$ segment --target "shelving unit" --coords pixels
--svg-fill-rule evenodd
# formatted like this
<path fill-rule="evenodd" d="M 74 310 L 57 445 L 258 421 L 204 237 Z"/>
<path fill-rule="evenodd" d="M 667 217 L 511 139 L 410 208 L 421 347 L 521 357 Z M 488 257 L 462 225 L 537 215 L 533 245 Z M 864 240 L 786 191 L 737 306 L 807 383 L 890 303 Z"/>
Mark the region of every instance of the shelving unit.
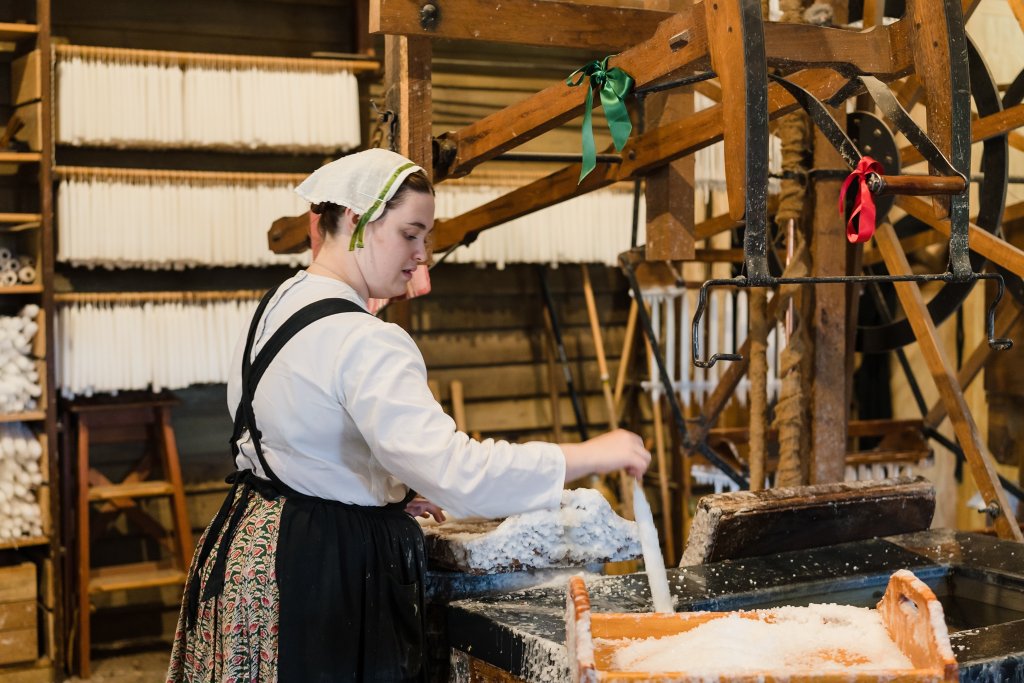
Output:
<path fill-rule="evenodd" d="M 38 440 L 41 451 L 39 465 L 42 481 L 34 491 L 40 510 L 42 534 L 0 539 L 0 572 L 8 571 L 28 589 L 32 580 L 12 573 L 31 565 L 36 588 L 25 602 L 0 603 L 0 609 L 20 609 L 19 605 L 34 604 L 16 623 L 2 622 L 0 629 L 11 629 L 0 642 L 17 643 L 17 652 L 0 653 L 0 682 L 39 683 L 56 680 L 56 663 L 61 660 L 58 587 L 54 568 L 60 545 L 54 519 L 56 471 L 53 447 L 56 434 L 55 396 L 53 390 L 52 364 L 46 361 L 52 356 L 52 340 L 48 323 L 52 313 L 53 240 L 52 235 L 52 164 L 53 160 L 52 113 L 50 78 L 51 26 L 49 0 L 35 0 L 35 16 L 0 17 L 0 48 L 11 54 L 11 115 L 20 118 L 22 125 L 9 127 L 14 137 L 0 153 L 0 174 L 10 179 L 14 204 L 7 197 L 0 205 L 0 244 L 29 257 L 35 272 L 35 281 L 0 286 L 0 311 L 9 316 L 29 303 L 41 307 L 30 354 L 38 374 L 40 392 L 35 409 L 0 413 L 0 424 L 25 423 Z"/>

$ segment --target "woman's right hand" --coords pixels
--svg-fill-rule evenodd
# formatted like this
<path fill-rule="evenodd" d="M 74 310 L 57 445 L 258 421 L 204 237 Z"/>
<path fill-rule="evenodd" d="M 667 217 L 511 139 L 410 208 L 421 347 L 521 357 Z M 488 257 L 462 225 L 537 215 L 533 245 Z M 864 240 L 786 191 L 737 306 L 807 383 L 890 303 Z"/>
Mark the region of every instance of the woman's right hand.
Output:
<path fill-rule="evenodd" d="M 566 462 L 565 482 L 569 482 L 591 474 L 602 474 L 623 469 L 631 476 L 639 478 L 644 474 L 651 460 L 651 454 L 644 446 L 642 438 L 635 433 L 622 429 L 617 429 L 580 443 L 564 443 L 559 445 L 563 452 Z"/>

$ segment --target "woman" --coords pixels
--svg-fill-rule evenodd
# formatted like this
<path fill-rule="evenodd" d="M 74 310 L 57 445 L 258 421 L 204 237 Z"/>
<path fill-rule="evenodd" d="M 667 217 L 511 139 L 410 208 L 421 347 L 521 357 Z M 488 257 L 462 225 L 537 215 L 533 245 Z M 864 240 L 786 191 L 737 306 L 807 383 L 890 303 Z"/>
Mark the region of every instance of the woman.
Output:
<path fill-rule="evenodd" d="M 399 296 L 427 254 L 426 241 L 433 226 L 434 192 L 422 169 L 396 153 L 373 148 L 333 162 L 313 173 L 296 190 L 319 214 L 323 243 L 312 264 L 265 296 L 235 352 L 227 400 L 235 417 L 233 489 L 202 540 L 187 586 L 167 680 L 172 681 L 414 681 L 423 679 L 423 580 L 425 561 L 422 532 L 410 514 L 439 514 L 438 508 L 420 499 L 408 506 L 414 490 L 458 516 L 496 517 L 559 506 L 562 485 L 585 475 L 621 469 L 640 477 L 651 459 L 638 436 L 621 430 L 578 444 L 479 442 L 458 431 L 429 392 L 423 359 L 406 331 L 365 313 L 367 299 Z"/>

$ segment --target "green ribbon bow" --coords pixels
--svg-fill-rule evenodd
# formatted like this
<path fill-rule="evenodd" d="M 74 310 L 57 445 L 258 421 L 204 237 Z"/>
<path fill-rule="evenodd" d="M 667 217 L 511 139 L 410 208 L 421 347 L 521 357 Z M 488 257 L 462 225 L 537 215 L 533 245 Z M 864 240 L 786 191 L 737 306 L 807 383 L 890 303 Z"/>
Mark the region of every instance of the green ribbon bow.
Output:
<path fill-rule="evenodd" d="M 589 76 L 589 85 L 586 96 L 584 117 L 582 129 L 582 165 L 579 183 L 596 167 L 596 153 L 592 125 L 593 91 L 596 89 L 600 91 L 601 102 L 616 150 L 621 151 L 631 132 L 632 126 L 624 100 L 633 87 L 634 79 L 622 69 L 615 67 L 607 69 L 609 56 L 601 60 L 596 60 L 573 72 L 566 80 L 566 86 L 577 87 Z"/>

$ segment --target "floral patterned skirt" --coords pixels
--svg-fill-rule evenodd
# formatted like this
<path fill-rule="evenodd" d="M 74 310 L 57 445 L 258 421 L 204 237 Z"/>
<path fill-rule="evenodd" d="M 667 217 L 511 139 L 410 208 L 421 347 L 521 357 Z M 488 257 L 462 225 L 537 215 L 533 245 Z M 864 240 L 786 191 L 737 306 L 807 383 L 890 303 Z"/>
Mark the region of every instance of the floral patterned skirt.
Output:
<path fill-rule="evenodd" d="M 239 516 L 225 554 L 218 553 L 226 531 L 214 521 L 200 540 L 201 549 L 211 532 L 217 535 L 203 565 L 197 569 L 198 553 L 186 587 L 166 683 L 271 683 L 417 682 L 425 680 L 425 617 L 424 600 L 425 548 L 420 526 L 397 504 L 379 508 L 357 506 L 298 494 L 275 495 L 270 484 L 246 475 L 222 518 Z M 218 578 L 223 576 L 223 588 L 217 588 Z"/>
<path fill-rule="evenodd" d="M 286 500 L 282 497 L 267 501 L 262 495 L 245 495 L 242 488 L 236 495 L 232 510 L 244 499 L 247 508 L 233 536 L 227 559 L 224 587 L 220 596 L 199 603 L 197 620 L 192 630 L 186 627 L 186 598 L 179 617 L 166 683 L 192 683 L 212 681 L 228 683 L 277 681 L 278 652 L 279 592 L 275 564 L 281 516 Z M 204 589 L 215 564 L 208 561 L 197 576 L 194 566 L 190 571 L 190 580 L 199 580 Z M 209 527 L 199 542 L 200 548 L 210 531 Z M 212 549 L 215 556 L 219 549 L 221 538 Z"/>

